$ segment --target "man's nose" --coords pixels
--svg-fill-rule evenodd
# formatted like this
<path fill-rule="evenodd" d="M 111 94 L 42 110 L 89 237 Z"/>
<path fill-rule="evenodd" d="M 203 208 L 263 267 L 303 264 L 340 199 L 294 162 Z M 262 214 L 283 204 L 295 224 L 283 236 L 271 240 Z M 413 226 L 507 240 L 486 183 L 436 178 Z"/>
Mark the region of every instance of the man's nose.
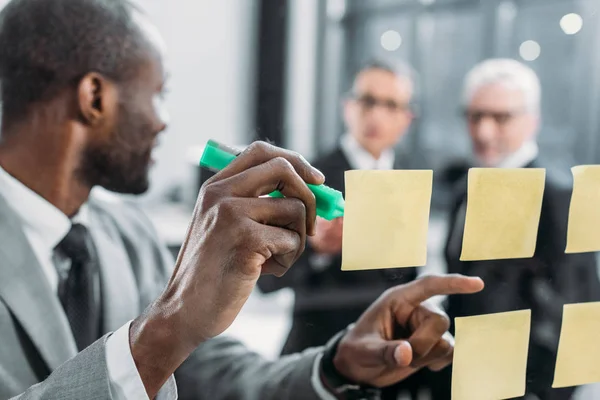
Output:
<path fill-rule="evenodd" d="M 387 116 L 388 111 L 385 107 L 384 105 L 379 104 L 369 109 L 365 116 L 366 116 L 366 119 L 375 122 L 384 120 Z"/>
<path fill-rule="evenodd" d="M 497 132 L 497 126 L 495 122 L 492 118 L 488 118 L 484 117 L 479 121 L 475 124 L 474 128 L 475 138 L 480 141 L 488 141 L 492 140 L 495 136 Z"/>

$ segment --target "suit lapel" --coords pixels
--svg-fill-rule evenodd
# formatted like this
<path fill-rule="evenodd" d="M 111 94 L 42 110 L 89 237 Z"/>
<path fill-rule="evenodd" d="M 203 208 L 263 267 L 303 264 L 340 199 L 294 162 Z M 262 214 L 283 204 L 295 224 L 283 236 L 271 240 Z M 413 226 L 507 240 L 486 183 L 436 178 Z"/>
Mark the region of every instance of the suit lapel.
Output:
<path fill-rule="evenodd" d="M 139 295 L 130 261 L 119 234 L 113 225 L 109 224 L 101 218 L 96 207 L 90 206 L 90 220 L 89 229 L 95 244 L 101 267 L 102 300 L 103 316 L 103 328 L 104 332 L 114 331 L 130 320 L 136 318 L 140 312 Z"/>
<path fill-rule="evenodd" d="M 6 304 L 25 331 L 50 369 L 54 369 L 77 354 L 76 344 L 72 335 L 69 324 L 57 296 L 53 293 L 46 277 L 22 229 L 20 222 L 6 203 L 5 199 L 0 195 L 0 297 Z"/>

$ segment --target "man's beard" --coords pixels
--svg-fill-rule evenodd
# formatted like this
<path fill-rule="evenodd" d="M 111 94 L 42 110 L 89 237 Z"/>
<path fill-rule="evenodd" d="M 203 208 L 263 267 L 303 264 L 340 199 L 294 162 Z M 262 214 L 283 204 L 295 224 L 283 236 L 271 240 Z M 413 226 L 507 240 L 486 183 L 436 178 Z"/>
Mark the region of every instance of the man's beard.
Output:
<path fill-rule="evenodd" d="M 152 143 L 153 137 L 151 129 L 145 124 L 142 116 L 128 111 L 126 105 L 121 105 L 119 112 L 119 120 L 116 131 L 108 142 L 85 149 L 80 165 L 80 177 L 91 186 L 100 186 L 110 191 L 119 193 L 135 195 L 145 193 L 149 187 L 149 168 L 151 159 Z"/>

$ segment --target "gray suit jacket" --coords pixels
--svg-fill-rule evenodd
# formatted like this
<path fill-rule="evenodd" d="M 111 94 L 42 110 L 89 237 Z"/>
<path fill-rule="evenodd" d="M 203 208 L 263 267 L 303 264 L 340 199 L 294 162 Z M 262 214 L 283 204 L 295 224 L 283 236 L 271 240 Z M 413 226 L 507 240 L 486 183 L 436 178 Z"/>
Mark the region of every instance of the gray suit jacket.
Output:
<path fill-rule="evenodd" d="M 101 265 L 103 328 L 107 334 L 88 348 L 78 354 L 67 320 L 56 295 L 52 291 L 16 217 L 0 195 L 0 399 L 59 399 L 63 400 L 112 399 L 105 356 L 105 345 L 108 334 L 137 316 L 164 288 L 174 263 L 169 253 L 160 243 L 150 223 L 139 210 L 123 201 L 113 202 L 90 198 L 90 231 L 98 249 Z M 249 351 L 238 342 L 224 337 L 220 337 L 203 343 L 175 373 L 180 399 L 319 399 L 311 386 L 310 377 L 318 349 L 270 362 Z"/>

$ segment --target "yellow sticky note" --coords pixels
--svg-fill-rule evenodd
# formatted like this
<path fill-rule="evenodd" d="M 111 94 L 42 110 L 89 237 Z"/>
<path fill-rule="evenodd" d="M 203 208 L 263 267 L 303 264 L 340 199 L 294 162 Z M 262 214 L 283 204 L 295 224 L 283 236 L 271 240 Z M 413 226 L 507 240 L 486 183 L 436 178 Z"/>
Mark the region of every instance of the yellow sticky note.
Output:
<path fill-rule="evenodd" d="M 591 303 L 569 304 L 564 306 L 562 325 L 556 362 L 554 381 L 552 387 L 557 388 L 583 385 L 591 383 L 600 382 L 600 348 L 598 340 L 600 332 L 600 301 Z"/>
<path fill-rule="evenodd" d="M 545 184 L 545 169 L 521 168 L 513 169 L 489 168 L 474 168 L 469 171 L 468 182 L 467 208 L 461 257 L 462 261 L 524 258 L 533 257 L 535 250 Z"/>
<path fill-rule="evenodd" d="M 342 267 L 344 271 L 422 266 L 426 264 L 427 252 L 427 238 L 433 178 L 433 172 L 429 170 L 405 170 L 367 171 L 354 170 L 345 172 L 345 182 L 346 188 L 343 232 Z"/>
<path fill-rule="evenodd" d="M 452 374 L 452 400 L 497 400 L 523 396 L 526 388 L 526 371 L 531 320 L 531 314 L 530 310 L 517 311 L 459 318 L 455 319 L 456 332 Z"/>
<path fill-rule="evenodd" d="M 566 253 L 578 253 L 585 252 L 600 251 L 600 165 L 580 166 L 572 168 L 573 178 L 574 176 L 573 189 L 569 213 L 569 220 L 568 224 Z"/>

